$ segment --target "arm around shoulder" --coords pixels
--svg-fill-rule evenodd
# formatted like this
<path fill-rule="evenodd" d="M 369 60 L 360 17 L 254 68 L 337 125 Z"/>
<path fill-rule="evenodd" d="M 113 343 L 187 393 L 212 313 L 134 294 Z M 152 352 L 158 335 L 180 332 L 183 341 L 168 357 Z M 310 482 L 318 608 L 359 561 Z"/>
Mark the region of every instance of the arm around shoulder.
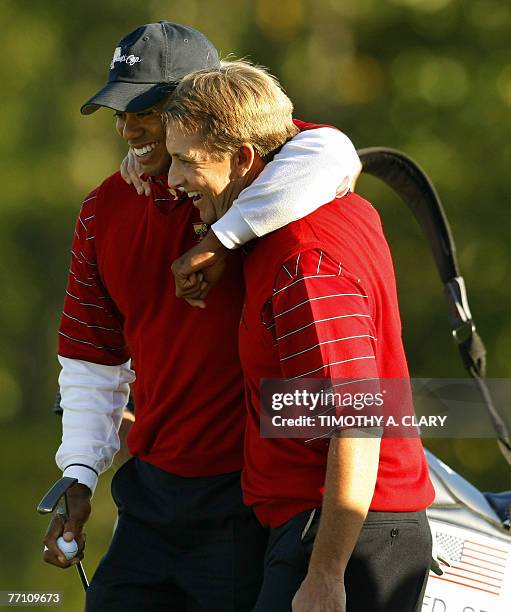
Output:
<path fill-rule="evenodd" d="M 211 227 L 221 242 L 228 248 L 236 248 L 253 239 L 265 235 L 309 214 L 321 206 L 346 193 L 361 171 L 361 164 L 355 149 L 349 138 L 337 129 L 329 127 L 320 127 L 302 131 L 284 145 L 279 153 L 270 161 L 252 184 L 245 189 L 224 216 Z"/>

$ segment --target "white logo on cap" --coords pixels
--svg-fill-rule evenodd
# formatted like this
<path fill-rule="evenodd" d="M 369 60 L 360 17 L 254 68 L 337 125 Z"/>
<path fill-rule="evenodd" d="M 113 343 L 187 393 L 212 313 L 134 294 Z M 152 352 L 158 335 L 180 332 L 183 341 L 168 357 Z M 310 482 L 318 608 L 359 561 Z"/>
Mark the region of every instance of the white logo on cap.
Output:
<path fill-rule="evenodd" d="M 140 57 L 132 54 L 128 55 L 122 54 L 122 47 L 116 47 L 114 53 L 110 66 L 111 70 L 115 68 L 115 64 L 118 62 L 123 62 L 131 66 L 137 63 L 142 61 Z"/>

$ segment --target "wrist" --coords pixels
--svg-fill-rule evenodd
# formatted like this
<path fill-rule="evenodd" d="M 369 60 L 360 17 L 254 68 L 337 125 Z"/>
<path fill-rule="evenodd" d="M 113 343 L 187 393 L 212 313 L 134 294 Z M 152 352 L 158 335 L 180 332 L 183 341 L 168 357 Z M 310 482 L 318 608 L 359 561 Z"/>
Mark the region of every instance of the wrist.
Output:
<path fill-rule="evenodd" d="M 220 251 L 228 250 L 226 248 L 212 229 L 210 229 L 200 244 L 205 248 L 216 253 Z"/>
<path fill-rule="evenodd" d="M 75 483 L 72 487 L 69 488 L 67 492 L 67 496 L 69 499 L 76 498 L 85 498 L 90 499 L 92 495 L 91 489 L 87 486 L 83 484 L 79 483 Z"/>
<path fill-rule="evenodd" d="M 340 559 L 328 556 L 323 556 L 313 551 L 309 564 L 308 575 L 310 575 L 316 579 L 319 579 L 325 582 L 343 582 L 347 563 Z"/>

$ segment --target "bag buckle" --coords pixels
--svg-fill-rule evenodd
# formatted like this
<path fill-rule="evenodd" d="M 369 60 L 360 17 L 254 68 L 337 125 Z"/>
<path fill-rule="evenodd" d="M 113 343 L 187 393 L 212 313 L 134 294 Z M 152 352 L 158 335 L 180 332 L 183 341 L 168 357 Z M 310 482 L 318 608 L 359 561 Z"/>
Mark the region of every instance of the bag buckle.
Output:
<path fill-rule="evenodd" d="M 459 276 L 453 278 L 445 283 L 445 293 L 448 305 L 448 315 L 452 333 L 455 342 L 459 345 L 464 343 L 471 338 L 476 329 L 468 303 L 467 294 L 465 284 L 463 277 Z"/>

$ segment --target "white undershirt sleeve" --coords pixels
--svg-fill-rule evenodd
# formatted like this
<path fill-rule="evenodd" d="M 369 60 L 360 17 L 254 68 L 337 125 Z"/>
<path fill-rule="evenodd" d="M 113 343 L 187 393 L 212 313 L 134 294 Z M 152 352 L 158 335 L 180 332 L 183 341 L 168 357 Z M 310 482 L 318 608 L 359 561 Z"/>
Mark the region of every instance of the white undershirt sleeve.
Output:
<path fill-rule="evenodd" d="M 129 397 L 129 384 L 136 379 L 130 361 L 118 366 L 109 366 L 58 356 L 62 369 L 59 379 L 61 395 L 61 405 L 63 410 L 62 423 L 63 429 L 62 442 L 56 454 L 56 461 L 64 476 L 76 477 L 79 482 L 89 487 L 93 494 L 97 483 L 98 475 L 109 468 L 115 454 L 120 448 L 118 432 L 123 412 Z"/>
<path fill-rule="evenodd" d="M 234 249 L 257 237 L 263 236 L 307 215 L 335 198 L 346 194 L 362 167 L 355 149 L 349 138 L 337 129 L 326 127 L 302 131 L 284 145 L 279 153 L 265 167 L 261 173 L 251 185 L 244 189 L 224 216 L 211 227 L 222 243 L 229 249 Z"/>

